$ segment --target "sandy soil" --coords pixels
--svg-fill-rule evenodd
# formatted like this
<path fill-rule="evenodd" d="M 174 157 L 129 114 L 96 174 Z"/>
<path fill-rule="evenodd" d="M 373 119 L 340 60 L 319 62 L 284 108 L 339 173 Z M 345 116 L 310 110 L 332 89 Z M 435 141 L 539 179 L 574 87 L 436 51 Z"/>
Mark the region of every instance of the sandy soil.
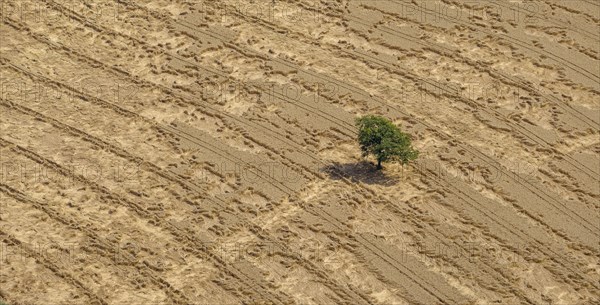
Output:
<path fill-rule="evenodd" d="M 13 304 L 600 304 L 600 30 L 600 3 L 591 0 L 493 1 L 393 1 L 301 0 L 297 1 L 103 0 L 86 1 L 2 0 L 0 100 L 0 300 Z M 360 157 L 353 119 L 364 114 L 384 115 L 412 135 L 421 157 L 409 166 L 388 165 L 379 173 L 371 162 Z"/>

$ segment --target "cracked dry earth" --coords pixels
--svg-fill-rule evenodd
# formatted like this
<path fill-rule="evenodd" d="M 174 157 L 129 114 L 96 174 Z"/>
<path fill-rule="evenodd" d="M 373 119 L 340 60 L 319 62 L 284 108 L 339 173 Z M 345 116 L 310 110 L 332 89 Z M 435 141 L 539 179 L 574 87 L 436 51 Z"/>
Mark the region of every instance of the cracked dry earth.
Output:
<path fill-rule="evenodd" d="M 2 0 L 1 60 L 0 300 L 12 304 L 600 304 L 600 157 L 600 3 L 592 0 L 492 1 L 364 1 L 342 0 L 256 1 Z M 411 135 L 421 157 L 409 166 L 388 165 L 380 172 L 360 156 L 353 119 L 363 114 L 382 114 Z"/>

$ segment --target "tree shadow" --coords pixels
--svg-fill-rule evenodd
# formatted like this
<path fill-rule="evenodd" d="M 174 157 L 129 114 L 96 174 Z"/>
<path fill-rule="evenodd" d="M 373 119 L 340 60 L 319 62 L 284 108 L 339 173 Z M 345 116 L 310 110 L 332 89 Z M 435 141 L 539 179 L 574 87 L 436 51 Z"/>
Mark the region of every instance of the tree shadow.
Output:
<path fill-rule="evenodd" d="M 322 168 L 321 171 L 327 173 L 331 179 L 340 180 L 343 178 L 347 178 L 353 182 L 361 182 L 372 185 L 375 184 L 385 186 L 392 186 L 398 182 L 398 177 L 395 177 L 385 174 L 383 170 L 376 170 L 376 164 L 365 161 L 361 161 L 356 163 L 343 163 L 335 162 Z"/>

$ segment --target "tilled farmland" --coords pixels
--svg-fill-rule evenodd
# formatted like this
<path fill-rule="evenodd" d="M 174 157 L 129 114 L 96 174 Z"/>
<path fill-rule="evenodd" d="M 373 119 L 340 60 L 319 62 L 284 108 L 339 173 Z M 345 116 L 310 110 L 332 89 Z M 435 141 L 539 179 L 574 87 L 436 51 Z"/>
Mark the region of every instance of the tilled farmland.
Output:
<path fill-rule="evenodd" d="M 403 0 L 260 0 L 254 1 L 4 0 L 0 30 L 0 85 L 0 300 L 6 304 L 423 304 L 541 304 L 590 305 L 600 303 L 600 3 L 590 0 L 495 1 Z M 421 154 L 407 166 L 391 163 L 376 171 L 373 159 L 361 156 L 354 119 L 369 113 L 386 117 L 408 134 Z"/>

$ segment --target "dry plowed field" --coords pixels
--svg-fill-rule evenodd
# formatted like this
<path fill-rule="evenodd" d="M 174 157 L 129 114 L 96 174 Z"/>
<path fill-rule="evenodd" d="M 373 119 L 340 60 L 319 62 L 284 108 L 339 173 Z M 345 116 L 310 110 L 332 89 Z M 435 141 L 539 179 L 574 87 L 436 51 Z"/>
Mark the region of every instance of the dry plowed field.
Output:
<path fill-rule="evenodd" d="M 600 2 L 589 0 L 494 1 L 312 0 L 203 1 L 199 0 L 2 0 L 0 99 L 0 300 L 7 304 L 416 304 L 582 304 L 600 304 Z M 367 113 L 385 116 L 410 135 L 421 156 L 409 165 L 387 164 L 378 172 L 371 158 L 361 157 L 354 119 Z"/>

